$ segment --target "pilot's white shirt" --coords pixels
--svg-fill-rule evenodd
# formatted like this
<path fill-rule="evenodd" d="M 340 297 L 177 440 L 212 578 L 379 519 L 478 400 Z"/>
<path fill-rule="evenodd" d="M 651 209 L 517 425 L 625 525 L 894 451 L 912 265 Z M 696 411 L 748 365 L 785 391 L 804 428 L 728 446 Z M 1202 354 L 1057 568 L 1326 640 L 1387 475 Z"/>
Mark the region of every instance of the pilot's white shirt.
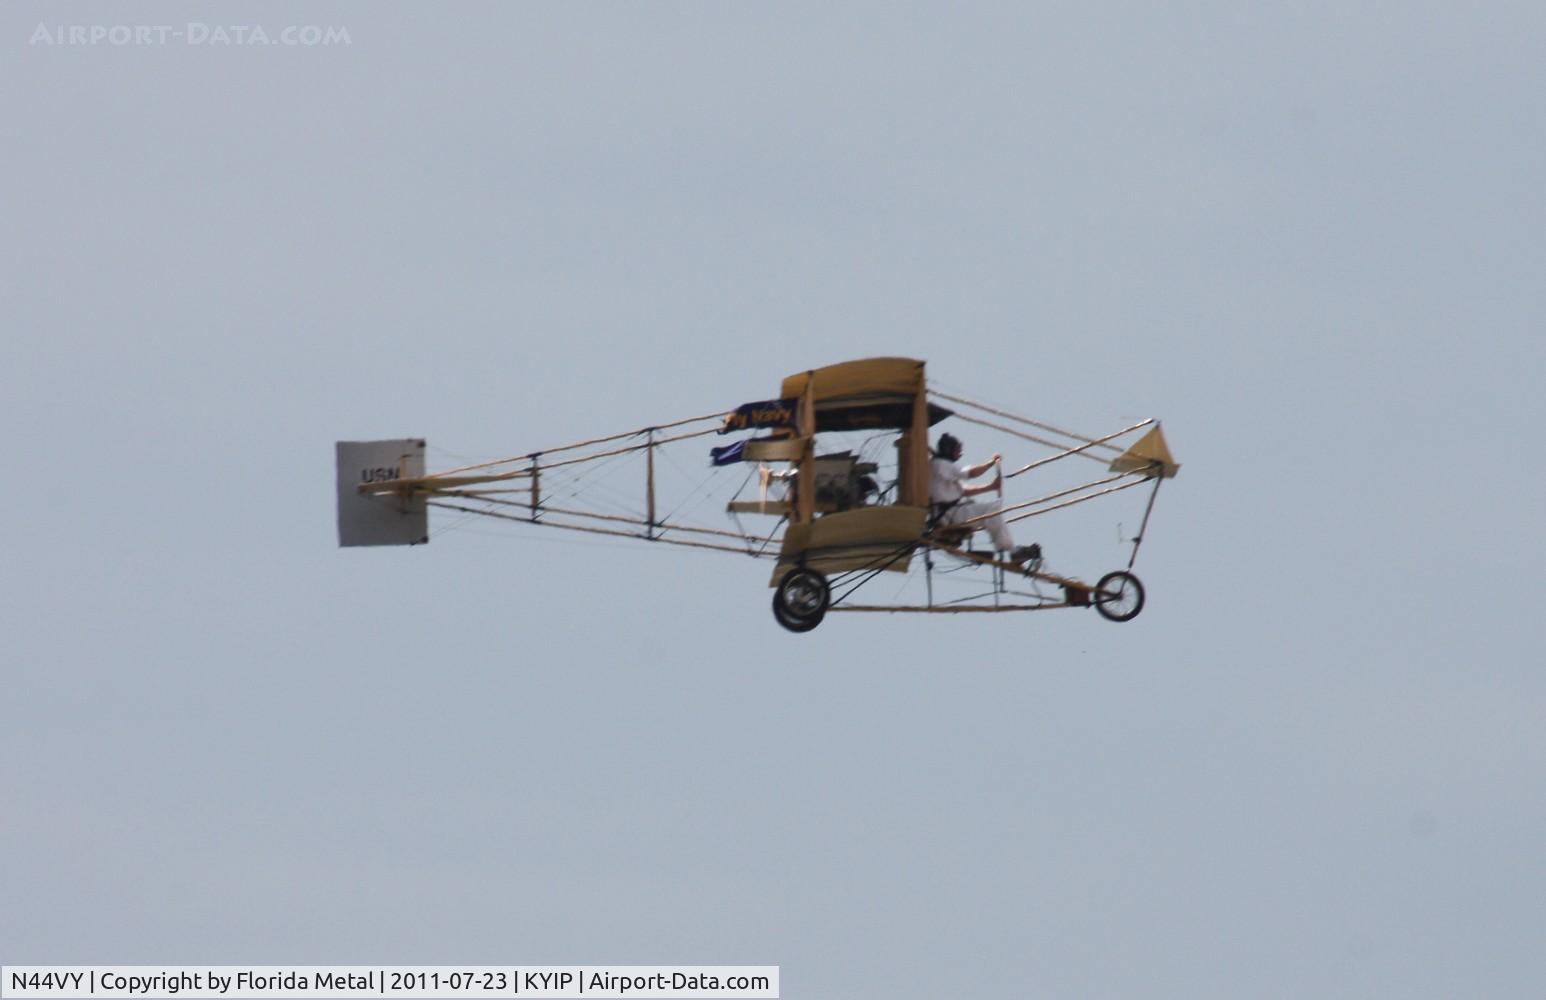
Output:
<path fill-rule="evenodd" d="M 966 466 L 958 466 L 946 459 L 939 457 L 931 459 L 931 475 L 929 495 L 931 503 L 954 503 L 961 500 L 964 494 L 962 485 L 966 477 Z"/>

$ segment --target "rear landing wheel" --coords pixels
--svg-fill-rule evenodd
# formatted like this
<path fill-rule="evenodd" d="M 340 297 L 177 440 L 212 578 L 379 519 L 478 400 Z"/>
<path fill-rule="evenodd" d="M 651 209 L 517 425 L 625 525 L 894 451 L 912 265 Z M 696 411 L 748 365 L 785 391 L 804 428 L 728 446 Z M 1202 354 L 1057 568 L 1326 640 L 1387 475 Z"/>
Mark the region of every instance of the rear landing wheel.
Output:
<path fill-rule="evenodd" d="M 1099 614 L 1111 621 L 1126 622 L 1136 617 L 1143 608 L 1145 597 L 1143 586 L 1136 576 L 1126 571 L 1115 571 L 1102 576 L 1091 596 Z"/>
<path fill-rule="evenodd" d="M 812 630 L 822 621 L 830 601 L 830 588 L 825 577 L 815 570 L 796 569 L 786 575 L 776 589 L 772 603 L 774 616 L 781 626 L 793 632 L 806 632 Z"/>

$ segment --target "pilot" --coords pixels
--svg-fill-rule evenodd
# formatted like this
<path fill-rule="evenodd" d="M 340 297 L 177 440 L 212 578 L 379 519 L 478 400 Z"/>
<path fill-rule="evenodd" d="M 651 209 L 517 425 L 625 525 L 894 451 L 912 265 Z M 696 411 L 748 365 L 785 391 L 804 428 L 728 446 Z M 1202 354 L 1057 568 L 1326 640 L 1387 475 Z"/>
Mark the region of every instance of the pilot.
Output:
<path fill-rule="evenodd" d="M 869 475 L 860 475 L 857 482 L 858 506 L 869 506 L 876 505 L 880 498 L 880 489 L 875 479 Z"/>
<path fill-rule="evenodd" d="M 959 524 L 984 515 L 993 515 L 970 526 L 985 528 L 991 537 L 995 552 L 1007 554 L 1009 562 L 1018 563 L 1040 558 L 1041 553 L 1039 545 L 1016 547 L 1009 529 L 999 513 L 1002 502 L 966 499 L 1001 489 L 1002 473 L 998 473 L 991 482 L 973 485 L 968 481 L 981 477 L 1002 459 L 996 452 L 987 461 L 977 465 L 959 465 L 963 452 L 962 442 L 946 432 L 939 438 L 931 460 L 930 503 L 942 509 L 939 523 L 947 525 Z"/>

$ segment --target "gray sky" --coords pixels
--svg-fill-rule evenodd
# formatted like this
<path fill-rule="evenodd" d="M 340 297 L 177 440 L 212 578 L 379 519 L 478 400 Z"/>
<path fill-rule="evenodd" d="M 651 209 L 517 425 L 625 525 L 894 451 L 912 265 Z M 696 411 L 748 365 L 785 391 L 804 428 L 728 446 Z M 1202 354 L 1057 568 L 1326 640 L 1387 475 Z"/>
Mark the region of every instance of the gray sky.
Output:
<path fill-rule="evenodd" d="M 1546 977 L 1546 685 L 1531 619 L 1541 600 L 1542 253 L 1546 15 L 1534 4 L 614 6 L 142 5 L 0 6 L 1 401 L 11 449 L 0 610 L 6 643 L 0 777 L 0 960 L 13 963 L 779 963 L 786 996 L 1528 997 Z M 417 435 L 455 454 L 508 454 L 771 396 L 786 372 L 875 353 L 924 357 L 937 377 L 1043 418 L 1097 430 L 1158 414 L 1185 469 L 1164 492 L 1140 561 L 1149 607 L 1123 627 L 1087 615 L 835 618 L 807 637 L 784 634 L 769 616 L 765 565 L 639 546 L 559 544 L 547 534 L 454 532 L 414 551 L 334 548 L 332 441 Z M 184 24 L 344 25 L 349 46 L 35 45 L 36 25 Z"/>

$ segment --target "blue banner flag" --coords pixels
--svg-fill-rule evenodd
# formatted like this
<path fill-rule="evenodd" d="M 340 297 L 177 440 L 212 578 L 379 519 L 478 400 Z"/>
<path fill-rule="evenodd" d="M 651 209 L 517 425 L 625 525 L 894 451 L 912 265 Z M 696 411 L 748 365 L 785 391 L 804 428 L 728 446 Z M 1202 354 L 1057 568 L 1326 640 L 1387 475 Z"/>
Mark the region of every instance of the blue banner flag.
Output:
<path fill-rule="evenodd" d="M 743 440 L 727 446 L 711 448 L 711 465 L 718 466 L 733 464 L 741 461 L 747 441 Z"/>
<path fill-rule="evenodd" d="M 781 399 L 743 404 L 726 416 L 720 434 L 762 427 L 794 428 L 798 399 Z"/>

